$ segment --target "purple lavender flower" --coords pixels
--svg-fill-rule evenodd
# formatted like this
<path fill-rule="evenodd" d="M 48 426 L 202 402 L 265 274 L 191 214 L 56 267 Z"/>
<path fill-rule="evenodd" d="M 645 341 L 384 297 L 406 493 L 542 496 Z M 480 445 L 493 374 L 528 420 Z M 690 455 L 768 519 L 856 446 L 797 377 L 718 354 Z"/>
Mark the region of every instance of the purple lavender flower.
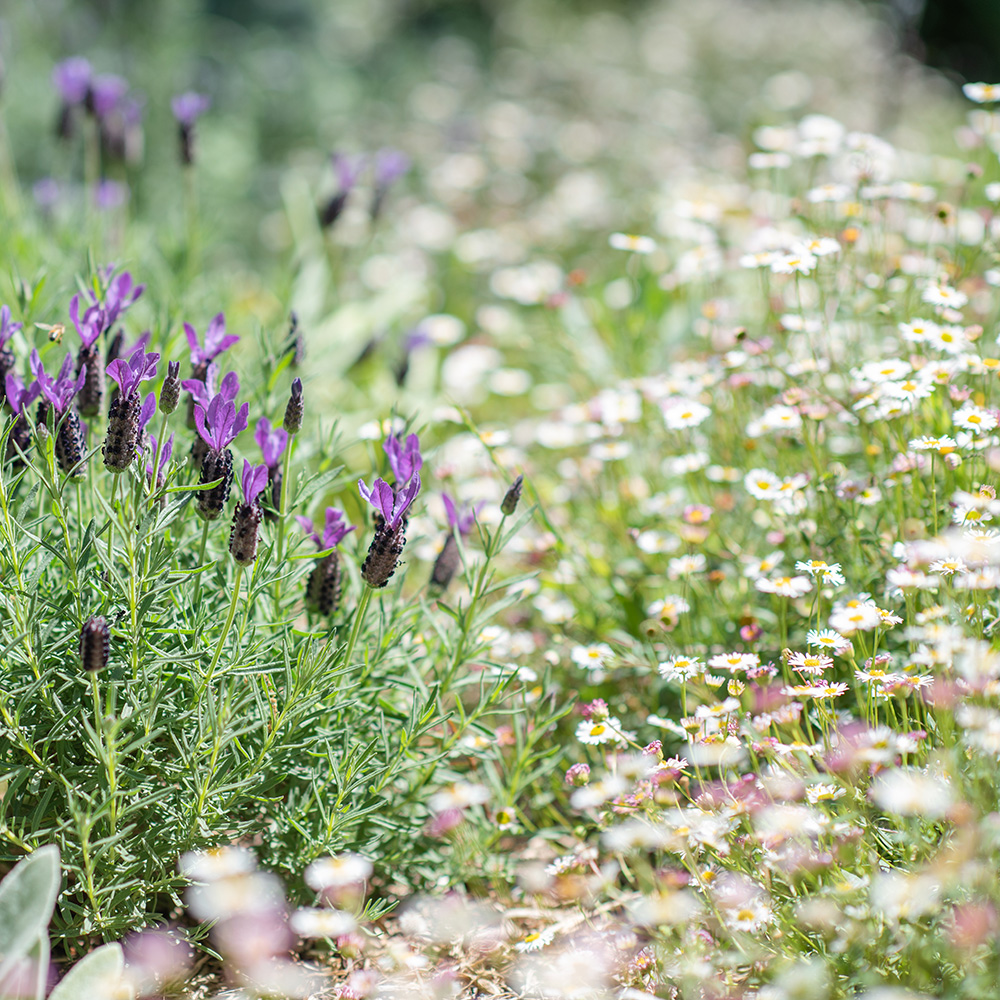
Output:
<path fill-rule="evenodd" d="M 333 165 L 337 178 L 338 188 L 335 194 L 328 200 L 319 212 L 321 225 L 325 228 L 331 227 L 335 223 L 342 213 L 350 195 L 366 165 L 367 159 L 363 155 L 353 156 L 345 154 L 333 154 Z"/>
<path fill-rule="evenodd" d="M 387 193 L 393 184 L 409 170 L 410 164 L 409 157 L 401 151 L 391 148 L 385 148 L 378 151 L 375 157 L 374 172 L 374 189 L 370 211 L 372 221 L 377 220 L 381 214 Z"/>
<path fill-rule="evenodd" d="M 420 453 L 418 436 L 414 434 L 408 435 L 404 445 L 395 434 L 390 434 L 383 443 L 383 448 L 388 458 L 390 468 L 395 478 L 397 488 L 404 487 L 422 466 L 423 460 Z"/>
<path fill-rule="evenodd" d="M 185 332 L 191 351 L 191 360 L 193 371 L 197 373 L 200 366 L 205 365 L 214 360 L 224 351 L 239 341 L 239 336 L 226 334 L 226 324 L 224 314 L 220 312 L 210 322 L 206 331 L 204 347 L 199 343 L 197 332 L 190 324 L 184 323 Z M 196 378 L 201 377 L 195 373 Z"/>
<path fill-rule="evenodd" d="M 106 354 L 106 362 L 109 363 L 118 358 L 127 358 L 140 348 L 147 349 L 151 340 L 151 331 L 147 330 L 132 344 L 126 347 L 124 341 L 124 331 L 121 326 L 109 342 Z"/>
<path fill-rule="evenodd" d="M 94 305 L 102 307 L 104 314 L 104 330 L 109 330 L 128 309 L 141 297 L 145 290 L 145 284 L 134 285 L 130 272 L 125 271 L 108 281 L 106 290 L 102 298 L 90 290 L 88 293 Z M 150 338 L 148 332 L 145 337 Z"/>
<path fill-rule="evenodd" d="M 79 394 L 78 405 L 81 413 L 86 416 L 93 416 L 100 412 L 103 407 L 106 386 L 104 359 L 97 342 L 107 324 L 104 310 L 96 303 L 88 308 L 81 318 L 80 313 L 80 295 L 75 295 L 71 301 L 69 312 L 70 317 L 82 343 L 77 355 L 76 370 L 78 375 L 86 370 L 86 377 Z"/>
<path fill-rule="evenodd" d="M 298 515 L 296 519 L 306 532 L 313 540 L 320 551 L 333 548 L 338 545 L 347 534 L 355 530 L 355 526 L 348 525 L 344 513 L 340 510 L 333 507 L 327 507 L 325 513 L 325 522 L 323 534 L 321 537 L 310 518 Z"/>
<path fill-rule="evenodd" d="M 400 150 L 388 147 L 380 150 L 376 153 L 374 166 L 375 184 L 376 188 L 386 188 L 393 184 L 409 170 L 411 161 L 407 155 Z"/>
<path fill-rule="evenodd" d="M 187 92 L 173 98 L 171 104 L 172 111 L 178 126 L 178 135 L 180 147 L 180 157 L 182 165 L 191 166 L 194 162 L 194 128 L 195 122 L 209 107 L 211 102 L 208 96 L 194 92 Z"/>
<path fill-rule="evenodd" d="M 270 507 L 265 510 L 265 517 L 272 522 L 276 516 L 274 512 L 280 510 L 281 502 L 281 490 L 283 474 L 280 463 L 281 457 L 287 445 L 289 434 L 282 428 L 272 428 L 267 417 L 261 417 L 257 424 L 254 437 L 263 454 L 264 463 L 268 470 L 268 483 L 271 493 Z"/>
<path fill-rule="evenodd" d="M 376 509 L 376 531 L 362 566 L 362 578 L 373 588 L 385 587 L 394 573 L 404 546 L 407 521 L 407 511 L 419 491 L 421 484 L 419 473 L 415 472 L 406 487 L 395 490 L 382 479 L 376 479 L 371 490 L 361 479 L 358 484 L 360 495 Z"/>
<path fill-rule="evenodd" d="M 384 528 L 393 531 L 400 527 L 404 516 L 418 493 L 421 486 L 420 474 L 415 473 L 413 478 L 405 488 L 396 491 L 382 479 L 376 479 L 372 489 L 368 488 L 364 481 L 359 479 L 358 486 L 362 498 L 372 505 L 382 518 Z"/>
<path fill-rule="evenodd" d="M 27 453 L 31 442 L 30 424 L 25 412 L 27 408 L 40 394 L 41 389 L 37 380 L 33 381 L 27 388 L 15 373 L 7 372 L 5 379 L 4 390 L 7 402 L 16 417 L 7 439 L 5 461 L 13 461 L 18 465 L 22 464 L 21 455 Z"/>
<path fill-rule="evenodd" d="M 208 110 L 211 105 L 211 99 L 206 95 L 191 91 L 174 96 L 171 101 L 171 109 L 174 117 L 180 126 L 191 128 L 197 119 Z"/>
<path fill-rule="evenodd" d="M 71 106 L 82 104 L 85 100 L 90 89 L 92 74 L 90 63 L 85 58 L 77 56 L 68 58 L 55 66 L 52 76 L 53 83 L 57 89 L 64 104 Z"/>
<path fill-rule="evenodd" d="M 143 348 L 138 348 L 127 362 L 118 358 L 107 367 L 108 375 L 118 384 L 120 391 L 114 398 L 109 411 L 107 433 L 103 450 L 105 466 L 114 473 L 120 473 L 128 468 L 141 450 L 141 440 L 145 426 L 155 412 L 156 401 L 153 393 L 148 394 L 145 401 L 140 403 L 138 388 L 142 382 L 155 377 L 159 354 L 154 353 L 146 354 Z"/>
<path fill-rule="evenodd" d="M 195 404 L 195 422 L 200 438 L 209 447 L 201 464 L 201 483 L 207 484 L 220 479 L 219 485 L 198 491 L 198 513 L 207 520 L 214 520 L 220 515 L 228 500 L 233 478 L 233 465 L 232 454 L 228 446 L 242 430 L 246 428 L 249 408 L 245 402 L 237 412 L 234 400 L 240 386 L 235 373 L 229 373 L 223 380 L 221 391 L 213 397 L 206 408 L 201 402 Z"/>
<path fill-rule="evenodd" d="M 461 552 L 455 535 L 464 536 L 468 534 L 475 522 L 476 517 L 483 504 L 481 503 L 473 507 L 466 505 L 459 509 L 447 494 L 442 494 L 449 530 L 432 569 L 430 583 L 442 591 L 447 588 L 459 568 Z"/>
<path fill-rule="evenodd" d="M 18 322 L 11 322 L 11 311 L 8 305 L 3 305 L 0 309 L 0 350 L 5 349 L 9 341 L 16 333 L 22 329 L 22 324 Z"/>
<path fill-rule="evenodd" d="M 241 565 L 250 565 L 256 560 L 262 510 L 258 500 L 259 495 L 266 486 L 268 473 L 266 465 L 254 466 L 244 459 L 241 485 L 244 503 L 236 506 L 231 529 L 229 549 L 235 561 Z"/>
<path fill-rule="evenodd" d="M 69 409 L 74 397 L 82 386 L 86 376 L 85 370 L 78 374 L 74 381 L 72 374 L 72 357 L 67 354 L 57 376 L 53 377 L 46 373 L 36 349 L 32 351 L 29 362 L 31 370 L 39 385 L 41 393 L 45 399 L 55 410 L 58 416 L 62 416 Z"/>
<path fill-rule="evenodd" d="M 37 351 L 33 349 L 30 359 L 30 366 L 44 399 L 39 405 L 37 419 L 41 424 L 47 424 L 49 410 L 55 410 L 55 454 L 61 469 L 69 476 L 75 478 L 81 475 L 86 446 L 85 429 L 72 402 L 87 377 L 85 367 L 74 380 L 72 374 L 72 358 L 67 355 L 56 378 L 46 374 Z"/>
<path fill-rule="evenodd" d="M 314 528 L 313 523 L 307 518 L 299 516 L 297 520 L 313 539 L 320 550 L 332 550 L 323 558 L 317 561 L 308 581 L 305 599 L 306 606 L 326 616 L 333 612 L 339 603 L 341 584 L 341 571 L 339 555 L 335 548 L 354 527 L 347 525 L 343 511 L 328 506 L 325 512 L 325 525 L 322 539 Z"/>
<path fill-rule="evenodd" d="M 164 446 L 159 459 L 154 488 L 159 489 L 163 483 L 163 471 L 172 454 L 174 439 L 174 434 L 171 434 Z M 149 434 L 149 446 L 155 462 L 155 458 L 158 446 L 158 439 L 154 436 Z M 149 481 L 153 481 L 153 468 L 152 464 L 146 463 L 146 476 Z"/>
<path fill-rule="evenodd" d="M 81 317 L 79 312 L 80 302 L 80 297 L 77 293 L 71 301 L 69 311 L 70 318 L 85 347 L 89 347 L 93 345 L 107 326 L 103 309 L 97 304 L 91 305 Z"/>
<path fill-rule="evenodd" d="M 256 426 L 254 437 L 255 441 L 261 449 L 265 466 L 270 470 L 277 468 L 288 441 L 288 434 L 283 428 L 272 428 L 269 420 L 265 417 L 261 417 Z"/>
<path fill-rule="evenodd" d="M 226 449 L 247 426 L 249 406 L 246 402 L 237 410 L 234 401 L 225 395 L 225 379 L 223 390 L 212 399 L 207 408 L 197 403 L 195 407 L 195 420 L 197 431 L 210 449 L 220 453 Z"/>
<path fill-rule="evenodd" d="M 442 493 L 442 499 L 449 528 L 457 530 L 460 535 L 464 537 L 470 532 L 478 514 L 484 505 L 484 501 L 474 506 L 464 505 L 458 509 L 448 494 Z"/>
<path fill-rule="evenodd" d="M 130 195 L 130 190 L 127 184 L 115 180 L 105 179 L 99 182 L 94 189 L 93 195 L 95 207 L 106 212 L 122 206 L 127 202 Z"/>
<path fill-rule="evenodd" d="M 88 99 L 88 105 L 98 119 L 104 119 L 118 109 L 128 90 L 129 86 L 128 81 L 120 76 L 112 74 L 103 74 L 96 77 L 91 81 Z"/>
<path fill-rule="evenodd" d="M 243 469 L 241 479 L 241 485 L 244 503 L 250 505 L 256 502 L 261 492 L 265 489 L 267 481 L 267 469 L 266 465 L 252 466 L 248 460 L 244 459 Z"/>
<path fill-rule="evenodd" d="M 7 373 L 5 380 L 5 389 L 6 401 L 15 415 L 21 416 L 27 407 L 38 398 L 41 392 L 41 386 L 37 380 L 33 381 L 26 387 L 22 381 L 16 373 Z"/>
<path fill-rule="evenodd" d="M 138 386 L 143 382 L 155 377 L 160 354 L 156 353 L 147 354 L 141 346 L 132 355 L 127 361 L 119 358 L 108 365 L 107 373 L 118 385 L 122 396 L 137 394 Z"/>

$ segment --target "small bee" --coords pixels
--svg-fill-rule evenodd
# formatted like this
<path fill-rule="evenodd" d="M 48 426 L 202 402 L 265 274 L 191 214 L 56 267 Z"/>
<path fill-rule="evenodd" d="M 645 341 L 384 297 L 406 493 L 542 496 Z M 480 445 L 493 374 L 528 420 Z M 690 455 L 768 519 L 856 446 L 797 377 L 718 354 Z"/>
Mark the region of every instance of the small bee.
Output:
<path fill-rule="evenodd" d="M 57 344 L 61 344 L 65 331 L 65 325 L 60 323 L 50 325 L 48 324 L 36 323 L 35 326 L 39 329 L 48 331 L 48 339 Z"/>

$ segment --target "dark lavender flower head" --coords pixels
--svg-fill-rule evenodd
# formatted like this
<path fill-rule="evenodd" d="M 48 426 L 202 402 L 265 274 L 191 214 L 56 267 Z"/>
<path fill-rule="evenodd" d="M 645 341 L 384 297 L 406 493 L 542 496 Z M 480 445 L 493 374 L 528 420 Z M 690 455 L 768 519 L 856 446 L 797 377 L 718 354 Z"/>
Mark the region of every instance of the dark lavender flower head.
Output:
<path fill-rule="evenodd" d="M 104 314 L 104 329 L 110 329 L 117 321 L 119 317 L 139 299 L 145 290 L 145 285 L 134 285 L 130 272 L 124 271 L 108 283 L 102 302 L 91 290 L 89 294 L 94 306 L 102 306 Z M 149 338 L 150 334 L 146 333 L 145 337 Z"/>
<path fill-rule="evenodd" d="M 376 153 L 374 167 L 374 180 L 376 188 L 383 189 L 388 188 L 406 173 L 410 167 L 410 159 L 406 154 L 399 150 L 392 148 L 383 148 Z"/>
<path fill-rule="evenodd" d="M 347 525 L 344 513 L 340 510 L 333 507 L 327 507 L 325 513 L 325 524 L 322 538 L 318 533 L 310 519 L 302 516 L 297 516 L 297 521 L 314 541 L 320 551 L 332 548 L 338 545 L 348 533 L 355 530 L 355 526 Z"/>
<path fill-rule="evenodd" d="M 5 381 L 6 400 L 15 414 L 19 415 L 41 394 L 41 386 L 37 380 L 33 381 L 27 388 L 15 373 L 7 373 Z"/>
<path fill-rule="evenodd" d="M 386 530 L 395 531 L 401 523 L 403 516 L 414 500 L 421 486 L 420 474 L 415 472 L 412 479 L 405 488 L 394 491 L 392 487 L 382 479 L 376 479 L 372 489 L 368 488 L 362 479 L 358 481 L 359 494 L 382 515 Z"/>
<path fill-rule="evenodd" d="M 247 426 L 249 406 L 246 402 L 237 410 L 234 401 L 235 394 L 228 396 L 226 390 L 226 383 L 231 377 L 235 379 L 235 373 L 229 373 L 224 380 L 222 390 L 212 399 L 207 408 L 198 403 L 195 407 L 195 422 L 198 433 L 208 446 L 217 453 L 223 452 L 228 446 Z"/>
<path fill-rule="evenodd" d="M 171 109 L 175 119 L 182 127 L 191 128 L 198 117 L 205 113 L 211 105 L 211 99 L 206 95 L 190 91 L 173 97 L 171 101 Z"/>
<path fill-rule="evenodd" d="M 0 309 L 0 350 L 2 350 L 13 335 L 22 329 L 22 324 L 18 322 L 11 322 L 11 310 L 7 305 L 3 305 Z"/>
<path fill-rule="evenodd" d="M 204 364 L 212 361 L 224 351 L 239 341 L 239 335 L 226 335 L 226 327 L 224 313 L 219 313 L 210 322 L 206 332 L 204 348 L 200 345 L 197 333 L 190 324 L 184 323 L 185 332 L 191 351 L 191 361 L 192 365 Z"/>
<path fill-rule="evenodd" d="M 157 353 L 147 353 L 140 347 L 127 361 L 119 358 L 112 362 L 107 368 L 107 373 L 119 386 L 122 396 L 125 397 L 136 391 L 141 382 L 155 377 L 158 361 L 161 356 Z"/>
<path fill-rule="evenodd" d="M 90 64 L 85 58 L 77 56 L 69 58 L 57 64 L 53 71 L 52 80 L 65 104 L 70 105 L 82 104 L 86 98 L 91 86 L 92 70 Z"/>
<path fill-rule="evenodd" d="M 333 154 L 333 166 L 336 174 L 339 187 L 342 193 L 348 192 L 354 188 L 367 164 L 367 158 L 362 154 L 357 155 L 341 154 Z"/>
<path fill-rule="evenodd" d="M 390 434 L 384 442 L 383 448 L 388 458 L 389 464 L 396 481 L 397 488 L 405 486 L 410 480 L 422 468 L 423 460 L 420 451 L 418 436 L 414 434 L 408 435 L 404 445 L 395 434 Z"/>
<path fill-rule="evenodd" d="M 113 113 L 119 106 L 128 91 L 129 86 L 128 81 L 120 76 L 112 74 L 102 74 L 92 80 L 90 88 L 90 103 L 97 118 L 102 119 Z"/>
<path fill-rule="evenodd" d="M 93 345 L 107 326 L 104 310 L 97 304 L 91 305 L 81 317 L 79 312 L 80 296 L 75 294 L 70 304 L 69 315 L 84 346 L 88 348 Z"/>
<path fill-rule="evenodd" d="M 272 428 L 270 423 L 266 417 L 261 417 L 256 426 L 254 438 L 262 452 L 265 465 L 269 470 L 277 468 L 281 457 L 287 445 L 288 433 L 282 428 Z"/>
<path fill-rule="evenodd" d="M 464 505 L 460 510 L 447 494 L 442 494 L 442 499 L 444 504 L 449 527 L 458 531 L 460 535 L 465 536 L 470 532 L 478 514 L 484 505 L 484 501 L 474 506 Z"/>
<path fill-rule="evenodd" d="M 86 380 L 86 366 L 82 368 L 75 380 L 72 375 L 73 362 L 69 354 L 65 358 L 58 375 L 54 378 L 45 372 L 37 350 L 33 350 L 30 357 L 30 367 L 40 388 L 41 393 L 60 415 L 66 411 Z"/>
<path fill-rule="evenodd" d="M 244 502 L 248 507 L 255 502 L 260 494 L 266 487 L 268 479 L 268 470 L 266 465 L 252 466 L 248 460 L 244 459 L 241 481 Z"/>

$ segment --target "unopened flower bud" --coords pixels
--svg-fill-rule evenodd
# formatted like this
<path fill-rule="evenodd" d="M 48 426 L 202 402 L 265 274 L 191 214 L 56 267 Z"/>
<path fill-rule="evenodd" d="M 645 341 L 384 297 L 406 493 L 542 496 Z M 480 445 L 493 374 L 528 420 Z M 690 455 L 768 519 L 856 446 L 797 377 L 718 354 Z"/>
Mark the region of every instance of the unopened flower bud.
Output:
<path fill-rule="evenodd" d="M 501 512 L 506 516 L 512 515 L 515 511 L 522 493 L 523 475 L 518 475 L 509 488 L 506 493 L 501 504 Z"/>
<path fill-rule="evenodd" d="M 94 672 L 104 669 L 108 664 L 110 648 L 110 632 L 106 619 L 101 616 L 93 616 L 85 622 L 81 630 L 79 648 L 80 658 L 84 669 L 89 672 Z"/>
<path fill-rule="evenodd" d="M 304 412 L 304 407 L 302 395 L 302 383 L 300 378 L 295 378 L 292 382 L 290 396 L 284 416 L 283 427 L 290 435 L 298 432 L 301 426 Z"/>
<path fill-rule="evenodd" d="M 588 784 L 590 779 L 590 768 L 588 764 L 584 763 L 576 763 L 569 768 L 565 774 L 565 779 L 566 783 L 576 787 L 582 787 Z"/>
<path fill-rule="evenodd" d="M 740 680 L 736 678 L 731 678 L 727 684 L 727 692 L 733 697 L 739 697 L 745 689 L 745 684 Z"/>
<path fill-rule="evenodd" d="M 180 362 L 168 362 L 168 373 L 161 388 L 158 407 L 162 414 L 171 414 L 177 408 L 181 384 L 179 375 L 180 371 Z"/>

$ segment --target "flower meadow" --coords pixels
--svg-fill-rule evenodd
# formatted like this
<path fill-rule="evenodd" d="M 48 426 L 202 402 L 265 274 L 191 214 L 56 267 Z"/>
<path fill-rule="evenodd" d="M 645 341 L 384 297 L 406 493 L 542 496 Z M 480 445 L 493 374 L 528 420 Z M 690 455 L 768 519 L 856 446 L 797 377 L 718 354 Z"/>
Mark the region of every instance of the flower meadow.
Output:
<path fill-rule="evenodd" d="M 229 41 L 230 78 L 192 69 L 174 90 L 108 43 L 44 59 L 30 17 L 9 23 L 36 46 L 9 63 L 9 130 L 0 130 L 0 399 L 0 998 L 508 998 L 740 1000 L 993 998 L 1000 982 L 1000 499 L 1000 84 L 947 84 L 896 54 L 877 23 L 852 6 L 712 3 L 647 6 L 633 18 L 511 3 L 485 56 L 457 34 L 415 50 L 361 4 L 312 16 L 346 62 L 325 75 L 305 41 L 294 69 L 255 36 Z M 285 159 L 246 138 L 274 110 L 244 86 L 259 65 L 298 74 L 302 107 L 287 106 Z M 359 86 L 388 50 L 404 69 L 380 91 Z M 16 103 L 22 93 L 51 110 L 50 135 Z M 300 118 L 335 78 L 328 117 Z"/>

